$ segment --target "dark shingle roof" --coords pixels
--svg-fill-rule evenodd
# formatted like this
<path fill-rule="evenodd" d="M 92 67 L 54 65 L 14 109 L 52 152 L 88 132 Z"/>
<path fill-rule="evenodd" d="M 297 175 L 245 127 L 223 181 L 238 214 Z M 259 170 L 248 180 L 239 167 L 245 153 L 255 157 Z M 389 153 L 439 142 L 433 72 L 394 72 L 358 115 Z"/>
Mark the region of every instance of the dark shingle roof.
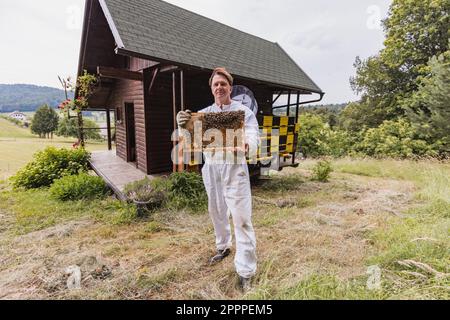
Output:
<path fill-rule="evenodd" d="M 323 92 L 300 68 L 278 44 L 257 37 L 165 2 L 157 0 L 104 0 L 122 42 L 124 49 L 151 57 L 167 60 L 177 63 L 210 69 L 220 66 L 224 66 L 234 75 L 289 87 L 299 88 L 318 93 Z"/>

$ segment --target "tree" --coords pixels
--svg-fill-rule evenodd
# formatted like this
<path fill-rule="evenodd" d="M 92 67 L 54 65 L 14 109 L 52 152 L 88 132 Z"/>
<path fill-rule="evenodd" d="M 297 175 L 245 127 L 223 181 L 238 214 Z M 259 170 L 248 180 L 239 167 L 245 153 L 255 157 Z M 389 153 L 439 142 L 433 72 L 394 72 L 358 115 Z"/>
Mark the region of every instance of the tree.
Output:
<path fill-rule="evenodd" d="M 333 106 L 331 105 L 329 106 L 318 106 L 304 107 L 299 109 L 299 113 L 302 114 L 308 113 L 317 115 L 321 117 L 321 118 L 324 122 L 329 124 L 331 128 L 334 128 L 337 124 L 337 120 L 340 109 L 335 108 L 334 110 L 331 106 Z"/>
<path fill-rule="evenodd" d="M 353 90 L 358 94 L 362 94 L 359 106 L 363 109 L 364 117 L 367 121 L 366 124 L 371 127 L 375 127 L 379 125 L 385 120 L 393 120 L 404 113 L 397 100 L 401 97 L 403 90 L 403 86 L 399 72 L 397 72 L 384 63 L 379 56 L 373 56 L 364 61 L 360 60 L 357 56 L 354 66 L 357 71 L 356 77 L 350 79 L 350 83 Z M 358 107 L 358 103 L 353 106 Z M 356 120 L 359 118 L 353 118 Z"/>
<path fill-rule="evenodd" d="M 370 99 L 367 98 L 358 102 L 353 102 L 348 105 L 344 110 L 342 110 L 338 117 L 338 124 L 339 128 L 349 131 L 354 132 L 358 132 L 367 127 L 377 127 L 381 123 L 385 117 L 385 113 L 383 112 L 382 108 L 372 108 L 373 104 Z"/>
<path fill-rule="evenodd" d="M 430 58 L 448 50 L 448 40 L 450 32 L 448 27 L 450 23 L 450 0 L 394 0 L 391 5 L 388 17 L 383 23 L 386 36 L 385 47 L 378 54 L 363 61 L 358 56 L 355 61 L 356 75 L 350 81 L 353 89 L 356 93 L 362 94 L 361 105 L 369 112 L 366 117 L 371 117 L 371 126 L 377 126 L 385 120 L 391 120 L 405 115 L 405 110 L 411 102 L 411 97 L 418 89 L 420 80 L 430 75 L 430 69 L 427 64 Z"/>
<path fill-rule="evenodd" d="M 385 63 L 392 69 L 400 71 L 401 76 L 406 79 L 404 82 L 406 86 L 411 85 L 409 89 L 413 89 L 417 86 L 415 81 L 418 76 L 428 74 L 429 70 L 426 66 L 431 57 L 442 53 L 448 50 L 448 41 L 450 33 L 449 29 L 450 21 L 450 0 L 394 0 L 390 8 L 389 17 L 383 22 L 386 33 L 385 49 L 381 53 L 381 59 Z"/>
<path fill-rule="evenodd" d="M 69 137 L 73 137 L 78 138 L 79 134 L 78 129 L 78 119 L 73 118 L 67 119 L 69 118 L 64 118 L 59 122 L 58 129 L 56 133 L 58 136 Z M 101 140 L 102 138 L 100 134 L 100 130 L 95 122 L 89 119 L 84 118 L 83 121 L 84 126 L 88 128 L 97 128 L 93 129 L 85 130 L 85 135 L 84 135 L 86 139 L 97 140 Z"/>
<path fill-rule="evenodd" d="M 437 57 L 434 57 L 430 60 L 428 65 L 431 71 L 431 75 L 421 81 L 418 91 L 412 97 L 412 103 L 408 111 L 409 117 L 419 132 L 427 138 L 430 143 L 440 145 L 442 153 L 450 154 L 450 50 Z"/>
<path fill-rule="evenodd" d="M 49 138 L 53 138 L 53 134 L 56 130 L 58 126 L 59 117 L 56 111 L 52 108 L 47 105 L 42 105 L 44 106 L 39 107 L 36 112 L 32 120 L 31 125 L 31 132 L 38 135 L 42 138 Z"/>

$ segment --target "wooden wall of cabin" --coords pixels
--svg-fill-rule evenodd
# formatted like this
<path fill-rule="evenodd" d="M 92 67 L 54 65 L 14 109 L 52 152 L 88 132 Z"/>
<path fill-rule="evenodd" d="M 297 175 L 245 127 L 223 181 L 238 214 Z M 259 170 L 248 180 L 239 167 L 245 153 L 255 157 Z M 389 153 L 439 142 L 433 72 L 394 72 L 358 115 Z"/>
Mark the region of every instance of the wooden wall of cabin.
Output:
<path fill-rule="evenodd" d="M 173 96 L 173 83 L 172 72 L 160 73 L 159 72 L 150 94 L 147 89 L 151 83 L 152 73 L 148 70 L 144 71 L 145 78 L 144 87 L 146 91 L 145 96 L 147 132 L 147 148 L 148 174 L 152 174 L 166 172 L 171 172 L 173 164 L 171 159 L 171 155 L 173 144 L 171 137 L 174 129 Z M 209 74 L 196 71 L 184 70 L 184 107 L 195 112 L 212 104 L 214 100 L 208 84 Z M 180 71 L 175 72 L 176 80 L 176 112 L 181 111 L 181 86 Z"/>
<path fill-rule="evenodd" d="M 152 60 L 147 60 L 135 57 L 127 57 L 128 60 L 127 65 L 127 69 L 131 71 L 142 71 L 148 68 L 158 64 L 158 62 L 150 61 Z"/>
<path fill-rule="evenodd" d="M 88 32 L 81 47 L 80 54 L 80 61 L 82 65 L 79 70 L 80 74 L 86 69 L 90 74 L 97 74 L 97 66 L 108 67 L 122 68 L 127 65 L 128 57 L 117 55 L 114 50 L 116 46 L 115 41 L 104 14 L 101 8 L 98 0 L 89 0 L 85 2 L 87 10 L 84 23 L 85 27 Z M 89 104 L 91 108 L 102 108 L 106 107 L 111 88 L 103 83 L 101 83 L 101 87 L 97 89 L 96 93 L 89 99 Z"/>
<path fill-rule="evenodd" d="M 171 153 L 173 146 L 171 139 L 172 133 L 174 128 L 173 124 L 172 81 L 172 73 L 159 73 L 153 85 L 151 92 L 148 89 L 150 85 L 153 73 L 145 70 L 144 74 L 145 102 L 146 132 L 147 142 L 146 146 L 147 152 L 147 174 L 153 174 L 171 172 L 172 168 Z"/>
<path fill-rule="evenodd" d="M 146 128 L 145 117 L 144 100 L 143 83 L 139 81 L 125 80 L 117 80 L 112 90 L 111 96 L 109 100 L 108 105 L 116 109 L 116 111 L 122 114 L 117 116 L 123 121 L 119 124 L 116 124 L 116 152 L 119 157 L 127 161 L 127 139 L 126 126 L 125 103 L 134 103 L 136 136 L 136 159 L 137 167 L 142 171 L 147 172 L 147 153 Z"/>
<path fill-rule="evenodd" d="M 196 73 L 188 71 L 184 73 L 185 83 L 185 107 L 195 112 L 196 112 L 213 104 L 214 102 L 214 98 L 212 94 L 208 83 L 210 75 L 209 73 Z"/>
<path fill-rule="evenodd" d="M 173 146 L 171 136 L 174 129 L 173 118 L 173 87 L 172 72 L 162 73 L 158 74 L 152 88 L 151 92 L 148 91 L 152 77 L 151 69 L 146 69 L 144 72 L 145 110 L 147 163 L 147 173 L 152 174 L 168 172 L 172 171 L 171 153 Z M 195 112 L 208 106 L 215 102 L 208 83 L 210 73 L 198 72 L 184 70 L 184 107 Z M 245 85 L 252 90 L 259 105 L 259 110 L 264 112 L 264 114 L 272 114 L 272 90 L 267 86 L 252 82 L 241 81 L 237 79 L 235 84 Z M 176 71 L 176 112 L 181 111 L 180 71 Z M 134 65 L 134 69 L 139 71 L 138 65 L 142 66 L 142 62 L 135 60 Z"/>

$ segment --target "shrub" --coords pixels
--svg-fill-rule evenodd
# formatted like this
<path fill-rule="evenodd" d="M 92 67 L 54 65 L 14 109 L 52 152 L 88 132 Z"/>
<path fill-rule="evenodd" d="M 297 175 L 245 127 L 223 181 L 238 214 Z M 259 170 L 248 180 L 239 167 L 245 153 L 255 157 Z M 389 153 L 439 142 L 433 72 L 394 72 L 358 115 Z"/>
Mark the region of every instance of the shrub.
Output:
<path fill-rule="evenodd" d="M 385 121 L 376 128 L 369 128 L 362 126 L 358 131 L 356 127 L 351 131 L 339 129 L 333 130 L 320 116 L 309 113 L 299 116 L 300 129 L 298 142 L 300 149 L 305 156 L 312 157 L 329 156 L 333 157 L 354 156 L 367 156 L 379 158 L 385 157 L 396 158 L 434 157 L 439 156 L 439 150 L 443 155 L 444 144 L 444 140 L 436 140 L 432 145 L 427 141 L 427 137 L 422 134 L 418 129 L 414 127 L 405 119 L 401 119 Z"/>
<path fill-rule="evenodd" d="M 154 209 L 164 204 L 168 209 L 179 210 L 186 209 L 192 212 L 206 211 L 207 207 L 207 196 L 201 176 L 196 173 L 185 172 L 181 173 L 174 173 L 170 175 L 168 179 L 160 178 L 156 178 L 150 179 L 146 178 L 129 184 L 124 188 L 124 192 L 130 200 L 143 201 L 150 201 L 150 209 Z"/>
<path fill-rule="evenodd" d="M 177 209 L 188 209 L 194 212 L 206 211 L 208 201 L 202 178 L 199 174 L 192 172 L 183 172 L 181 173 L 173 173 L 169 178 L 169 183 L 168 187 L 170 202 L 170 207 Z"/>
<path fill-rule="evenodd" d="M 151 185 L 144 185 L 146 186 L 142 186 L 137 189 L 132 190 L 127 193 L 127 197 L 132 200 L 134 201 L 143 202 L 154 202 L 161 203 L 164 195 L 160 192 L 154 190 Z"/>
<path fill-rule="evenodd" d="M 108 193 L 108 188 L 100 177 L 90 175 L 86 173 L 82 173 L 78 175 L 66 176 L 60 179 L 56 180 L 50 188 L 49 191 L 52 197 L 58 200 L 64 201 L 68 201 L 90 199 L 96 199 L 104 197 Z"/>
<path fill-rule="evenodd" d="M 425 141 L 419 138 L 415 130 L 408 121 L 404 119 L 400 119 L 396 121 L 386 121 L 377 128 L 371 128 L 362 133 L 362 141 L 355 146 L 355 151 L 362 154 L 375 157 L 409 158 L 415 156 L 435 156 L 436 154 L 431 146 Z"/>
<path fill-rule="evenodd" d="M 333 130 L 327 126 L 322 133 L 323 134 L 322 138 L 318 143 L 318 154 L 321 156 L 342 157 L 347 155 L 351 149 L 355 136 L 352 138 L 348 132 L 343 130 Z"/>
<path fill-rule="evenodd" d="M 316 180 L 322 182 L 327 182 L 332 171 L 332 167 L 330 162 L 326 160 L 321 160 L 314 166 L 313 171 L 313 180 Z"/>
<path fill-rule="evenodd" d="M 160 192 L 167 192 L 168 184 L 168 183 L 167 179 L 160 178 L 158 177 L 151 179 L 147 177 L 144 178 L 144 179 L 127 184 L 124 188 L 124 194 L 129 195 L 135 191 L 138 191 L 142 189 L 146 190 L 150 190 Z"/>
<path fill-rule="evenodd" d="M 57 149 L 53 147 L 49 147 L 44 150 L 36 153 L 33 157 L 33 160 L 29 163 L 14 176 L 12 178 L 12 183 L 15 188 L 22 187 L 26 189 L 30 189 L 50 186 L 54 181 L 63 177 L 76 174 L 87 171 L 90 154 L 82 148 L 69 150 L 70 149 Z"/>
<path fill-rule="evenodd" d="M 305 156 L 309 156 L 313 157 L 322 155 L 319 149 L 319 145 L 324 139 L 324 132 L 326 129 L 326 125 L 320 116 L 308 113 L 300 115 L 299 120 L 300 126 L 299 137 L 298 141 L 301 151 Z"/>
<path fill-rule="evenodd" d="M 319 115 L 308 113 L 300 115 L 299 119 L 300 127 L 299 138 L 298 142 L 301 150 L 305 156 L 311 157 L 326 156 L 340 157 L 346 155 L 349 151 L 353 142 L 348 132 L 343 130 L 333 130 L 328 123 L 325 122 Z"/>

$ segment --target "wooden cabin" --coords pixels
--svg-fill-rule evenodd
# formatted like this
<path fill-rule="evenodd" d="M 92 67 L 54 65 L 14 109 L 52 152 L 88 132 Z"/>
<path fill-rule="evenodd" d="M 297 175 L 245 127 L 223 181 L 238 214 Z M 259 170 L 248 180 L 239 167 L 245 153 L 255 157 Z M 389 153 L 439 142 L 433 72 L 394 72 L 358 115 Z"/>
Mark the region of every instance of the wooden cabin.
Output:
<path fill-rule="evenodd" d="M 297 125 L 299 104 L 320 101 L 325 94 L 279 45 L 228 26 L 163 1 L 155 0 L 86 0 L 78 74 L 82 74 L 84 70 L 99 76 L 100 81 L 95 93 L 89 100 L 90 110 L 105 110 L 108 114 L 115 111 L 116 145 L 117 156 L 127 162 L 134 163 L 138 169 L 148 175 L 172 171 L 171 151 L 173 146 L 171 135 L 176 126 L 175 115 L 179 110 L 188 109 L 195 111 L 212 104 L 214 100 L 208 85 L 208 80 L 213 69 L 219 66 L 226 67 L 235 78 L 235 84 L 244 85 L 253 92 L 259 106 L 258 117 L 261 127 L 274 125 L 270 118 L 276 118 L 273 113 L 277 99 L 287 95 L 287 105 L 282 106 L 290 120 L 281 119 L 282 123 Z M 295 165 L 295 151 L 296 143 L 291 141 L 289 156 L 284 165 Z M 319 99 L 303 98 L 316 93 Z M 108 120 L 108 132 L 112 126 Z"/>

